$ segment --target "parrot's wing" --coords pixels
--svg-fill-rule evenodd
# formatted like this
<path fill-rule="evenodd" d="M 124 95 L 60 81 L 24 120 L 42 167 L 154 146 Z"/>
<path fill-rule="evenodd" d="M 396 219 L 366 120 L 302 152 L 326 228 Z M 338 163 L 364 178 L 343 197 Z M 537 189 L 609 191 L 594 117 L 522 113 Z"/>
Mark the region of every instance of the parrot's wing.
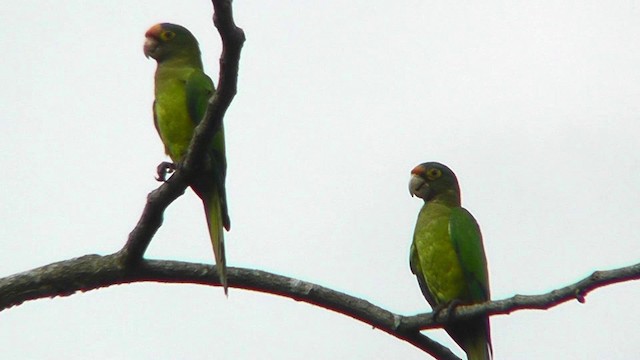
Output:
<path fill-rule="evenodd" d="M 412 272 L 412 273 L 417 275 L 421 273 L 420 265 L 417 256 L 415 245 L 412 241 L 412 243 L 410 249 L 410 268 Z"/>
<path fill-rule="evenodd" d="M 421 291 L 423 295 L 433 309 L 436 309 L 437 305 L 438 305 L 434 297 L 431 293 L 425 280 L 420 263 L 417 250 L 414 243 L 412 243 L 410 249 L 410 266 L 411 270 L 416 276 Z"/>
<path fill-rule="evenodd" d="M 185 87 L 188 114 L 196 127 L 203 118 L 207 108 L 209 100 L 214 93 L 215 89 L 213 82 L 205 73 L 200 70 L 195 70 L 189 74 L 186 80 Z M 230 229 L 230 221 L 228 213 L 225 184 L 226 172 L 226 160 L 224 139 L 222 123 L 215 125 L 216 132 L 214 136 L 212 151 L 210 155 L 212 158 L 213 174 L 216 188 L 219 196 L 222 213 L 223 226 L 228 230 Z"/>
<path fill-rule="evenodd" d="M 185 86 L 187 105 L 187 109 L 190 117 L 194 123 L 194 127 L 198 125 L 202 119 L 206 110 L 208 101 L 213 94 L 215 89 L 212 80 L 203 72 L 199 70 L 195 70 L 187 77 Z"/>
<path fill-rule="evenodd" d="M 489 285 L 486 258 L 483 246 L 482 237 L 478 224 L 472 215 L 464 208 L 459 207 L 452 209 L 449 226 L 450 235 L 456 252 L 459 258 L 467 285 L 473 302 L 483 302 L 490 299 Z"/>

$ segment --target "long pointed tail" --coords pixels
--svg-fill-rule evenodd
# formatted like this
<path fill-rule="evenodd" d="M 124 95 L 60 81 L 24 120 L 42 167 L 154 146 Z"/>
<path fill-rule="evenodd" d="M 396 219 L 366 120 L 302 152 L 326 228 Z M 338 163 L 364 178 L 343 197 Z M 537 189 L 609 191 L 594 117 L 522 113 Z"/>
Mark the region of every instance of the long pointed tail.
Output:
<path fill-rule="evenodd" d="M 204 206 L 208 224 L 210 237 L 213 249 L 217 272 L 218 272 L 220 281 L 224 289 L 225 295 L 228 295 L 227 273 L 225 251 L 223 225 L 221 202 L 217 192 L 213 191 L 211 195 L 207 199 L 203 199 Z"/>
<path fill-rule="evenodd" d="M 464 349 L 467 354 L 468 360 L 488 360 L 492 359 L 491 347 L 487 340 L 485 336 L 479 336 L 468 343 Z"/>
<path fill-rule="evenodd" d="M 458 323 L 452 326 L 447 328 L 447 330 L 452 337 L 460 346 L 465 351 L 468 360 L 491 360 L 493 357 L 493 353 L 491 341 L 489 318 L 482 318 L 480 319 L 475 319 Z"/>

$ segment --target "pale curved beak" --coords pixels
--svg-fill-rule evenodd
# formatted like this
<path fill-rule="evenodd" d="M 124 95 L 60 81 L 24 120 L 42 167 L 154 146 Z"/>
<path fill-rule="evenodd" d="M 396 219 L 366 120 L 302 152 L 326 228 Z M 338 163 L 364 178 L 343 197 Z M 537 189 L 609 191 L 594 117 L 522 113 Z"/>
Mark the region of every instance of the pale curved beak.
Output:
<path fill-rule="evenodd" d="M 150 37 L 146 37 L 143 47 L 143 49 L 144 53 L 147 58 L 151 57 L 153 58 L 154 53 L 158 46 L 158 41 L 155 39 Z"/>
<path fill-rule="evenodd" d="M 416 174 L 412 174 L 409 183 L 409 191 L 412 196 L 416 196 L 423 199 L 426 198 L 430 190 L 429 186 L 423 178 Z"/>

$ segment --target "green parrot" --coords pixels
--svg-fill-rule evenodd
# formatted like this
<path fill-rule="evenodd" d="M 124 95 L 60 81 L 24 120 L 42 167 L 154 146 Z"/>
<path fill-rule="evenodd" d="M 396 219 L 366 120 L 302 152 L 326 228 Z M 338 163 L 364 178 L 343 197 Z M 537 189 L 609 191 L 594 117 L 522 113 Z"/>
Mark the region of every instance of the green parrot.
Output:
<path fill-rule="evenodd" d="M 472 214 L 461 206 L 460 190 L 456 176 L 447 166 L 436 162 L 427 162 L 417 166 L 412 170 L 409 185 L 410 193 L 424 200 L 424 204 L 419 213 L 410 252 L 410 269 L 416 276 L 423 295 L 435 311 L 457 304 L 469 304 L 487 302 L 490 298 L 487 264 L 480 229 Z M 492 353 L 489 321 L 488 317 L 450 323 L 444 328 L 466 353 L 469 360 L 482 360 L 491 359 Z"/>
<path fill-rule="evenodd" d="M 164 145 L 165 153 L 176 163 L 180 162 L 186 153 L 195 128 L 203 117 L 209 100 L 215 90 L 212 80 L 204 72 L 198 42 L 189 30 L 181 26 L 162 22 L 151 27 L 145 34 L 144 54 L 156 60 L 157 64 L 155 75 L 155 100 L 153 104 L 154 124 Z M 207 168 L 203 174 L 191 184 L 192 189 L 202 199 L 219 277 L 227 295 L 226 265 L 223 226 L 228 232 L 230 228 L 225 186 L 226 166 L 224 131 L 222 124 L 212 139 L 207 159 Z M 163 163 L 158 168 L 159 180 L 164 180 L 167 173 L 175 169 L 175 164 Z"/>

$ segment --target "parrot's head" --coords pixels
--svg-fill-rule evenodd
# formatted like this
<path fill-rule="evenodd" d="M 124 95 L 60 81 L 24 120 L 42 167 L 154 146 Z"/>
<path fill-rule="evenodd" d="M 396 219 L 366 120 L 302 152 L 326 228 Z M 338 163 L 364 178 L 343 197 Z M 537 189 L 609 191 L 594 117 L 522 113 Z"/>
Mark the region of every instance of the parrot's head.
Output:
<path fill-rule="evenodd" d="M 409 191 L 411 195 L 421 198 L 425 201 L 429 201 L 439 195 L 445 195 L 457 197 L 459 203 L 460 192 L 457 178 L 451 169 L 441 163 L 435 162 L 426 162 L 415 167 L 411 172 L 411 176 L 409 184 Z"/>
<path fill-rule="evenodd" d="M 168 23 L 160 23 L 149 28 L 145 34 L 145 40 L 143 48 L 145 56 L 153 58 L 159 63 L 167 59 L 180 57 L 183 58 L 200 57 L 200 52 L 197 40 L 189 30 L 179 25 Z"/>

